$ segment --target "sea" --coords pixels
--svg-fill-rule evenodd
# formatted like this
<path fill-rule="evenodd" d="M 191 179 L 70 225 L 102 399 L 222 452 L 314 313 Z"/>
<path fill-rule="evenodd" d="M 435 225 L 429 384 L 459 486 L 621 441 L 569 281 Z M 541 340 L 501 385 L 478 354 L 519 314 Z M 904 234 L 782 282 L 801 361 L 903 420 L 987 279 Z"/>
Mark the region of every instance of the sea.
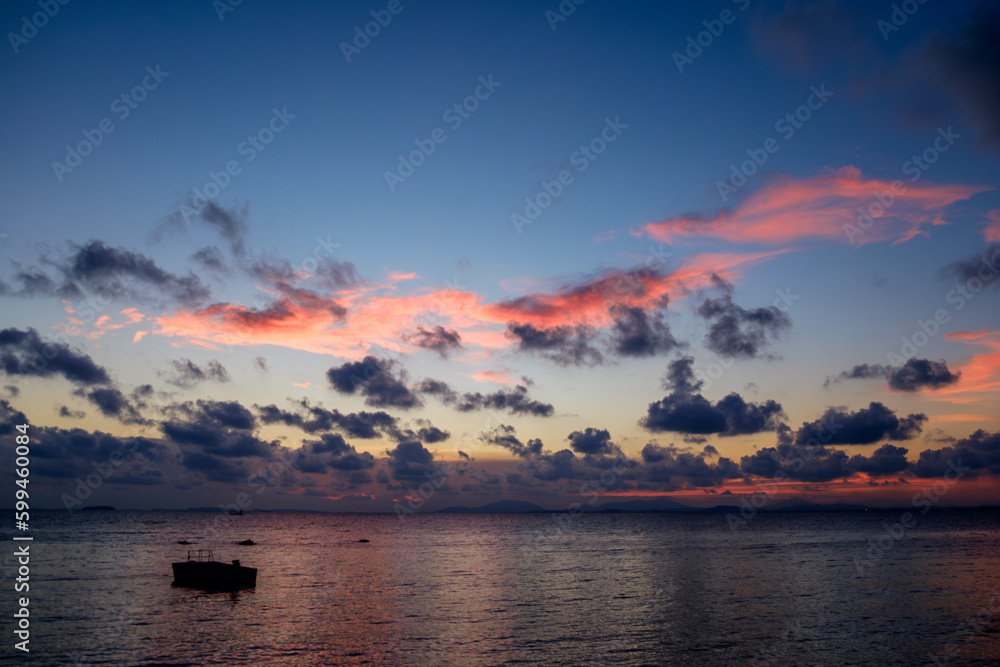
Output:
<path fill-rule="evenodd" d="M 29 593 L 12 592 L 18 567 L 11 556 L 2 557 L 3 646 L 0 659 L 4 664 L 85 665 L 1000 665 L 1000 510 L 934 510 L 902 521 L 903 511 L 758 513 L 739 523 L 724 514 L 424 514 L 402 515 L 254 512 L 232 517 L 221 512 L 109 511 L 32 513 Z M 210 593 L 172 586 L 171 562 L 186 559 L 188 549 L 212 549 L 216 559 L 259 568 L 255 589 Z M 16 650 L 12 613 L 18 596 L 30 597 L 30 654 Z M 6 532 L 7 554 L 19 544 Z"/>

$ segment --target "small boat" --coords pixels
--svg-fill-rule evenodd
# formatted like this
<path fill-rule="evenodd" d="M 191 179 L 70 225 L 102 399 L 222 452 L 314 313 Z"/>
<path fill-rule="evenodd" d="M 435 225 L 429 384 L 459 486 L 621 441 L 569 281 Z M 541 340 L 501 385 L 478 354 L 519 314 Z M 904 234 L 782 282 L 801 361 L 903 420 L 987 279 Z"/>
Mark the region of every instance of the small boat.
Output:
<path fill-rule="evenodd" d="M 174 585 L 200 588 L 205 589 L 227 589 L 255 587 L 257 569 L 241 566 L 239 560 L 233 560 L 231 564 L 215 561 L 211 550 L 189 550 L 186 561 L 172 563 L 174 578 Z"/>

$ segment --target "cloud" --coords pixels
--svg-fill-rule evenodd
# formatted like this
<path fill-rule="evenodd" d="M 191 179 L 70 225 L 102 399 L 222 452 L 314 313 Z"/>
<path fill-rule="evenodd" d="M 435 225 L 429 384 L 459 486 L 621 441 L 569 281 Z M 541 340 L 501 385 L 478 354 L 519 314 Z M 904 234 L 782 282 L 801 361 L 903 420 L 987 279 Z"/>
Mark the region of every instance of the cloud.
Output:
<path fill-rule="evenodd" d="M 70 410 L 67 406 L 63 405 L 59 409 L 59 415 L 65 418 L 80 419 L 85 418 L 86 414 L 82 411 Z"/>
<path fill-rule="evenodd" d="M 860 379 L 885 378 L 891 388 L 898 391 L 915 392 L 924 389 L 938 389 L 957 383 L 962 375 L 959 371 L 951 372 L 944 360 L 934 361 L 924 359 L 910 358 L 901 366 L 897 367 L 875 364 L 863 364 L 857 365 L 833 378 L 828 377 L 823 387 L 848 379 Z"/>
<path fill-rule="evenodd" d="M 543 450 L 543 442 L 537 438 L 529 440 L 527 444 L 521 442 L 517 437 L 513 426 L 501 424 L 480 435 L 479 439 L 488 445 L 501 447 L 522 458 L 532 457 L 541 455 Z"/>
<path fill-rule="evenodd" d="M 851 470 L 868 474 L 874 476 L 894 475 L 906 471 L 910 465 L 906 457 L 907 449 L 889 444 L 885 444 L 873 452 L 872 456 L 866 457 L 859 455 L 855 455 L 848 460 L 847 465 Z"/>
<path fill-rule="evenodd" d="M 268 364 L 266 358 L 257 355 L 254 359 L 254 367 L 259 371 L 263 373 L 268 373 L 269 371 Z"/>
<path fill-rule="evenodd" d="M 227 302 L 196 309 L 179 309 L 154 319 L 153 335 L 182 338 L 216 350 L 227 345 L 276 345 L 357 360 L 369 355 L 374 347 L 403 354 L 411 349 L 401 336 L 417 329 L 433 317 L 443 328 L 460 336 L 462 347 L 481 347 L 488 351 L 508 348 L 518 337 L 497 327 L 531 325 L 520 333 L 528 338 L 540 331 L 551 331 L 556 338 L 538 342 L 528 341 L 523 349 L 567 363 L 596 363 L 598 359 L 588 342 L 592 334 L 611 327 L 614 320 L 610 312 L 612 305 L 658 310 L 665 303 L 664 298 L 683 298 L 690 290 L 709 285 L 712 274 L 735 280 L 741 267 L 769 259 L 786 250 L 749 254 L 700 254 L 685 258 L 679 267 L 669 273 L 641 267 L 633 271 L 613 270 L 569 282 L 551 290 L 535 292 L 496 303 L 487 303 L 481 296 L 455 287 L 398 294 L 397 285 L 365 283 L 321 290 L 322 282 L 317 276 L 308 278 L 315 291 L 294 287 L 303 276 L 289 266 L 282 274 L 258 278 L 268 284 L 259 286 L 271 299 L 263 308 Z"/>
<path fill-rule="evenodd" d="M 745 358 L 754 358 L 762 354 L 770 341 L 777 338 L 791 327 L 792 319 L 775 305 L 748 310 L 734 303 L 730 295 L 724 295 L 715 299 L 706 299 L 698 309 L 698 315 L 711 322 L 705 343 L 709 349 L 721 355 Z"/>
<path fill-rule="evenodd" d="M 0 399 L 0 436 L 5 436 L 14 433 L 16 425 L 30 424 L 25 414 L 19 410 L 15 409 L 7 400 Z"/>
<path fill-rule="evenodd" d="M 439 325 L 430 330 L 420 326 L 415 333 L 409 333 L 402 336 L 403 340 L 417 347 L 437 352 L 443 358 L 447 358 L 450 351 L 462 349 L 461 336 L 457 331 L 450 330 Z"/>
<path fill-rule="evenodd" d="M 110 384 L 111 379 L 106 370 L 95 363 L 89 355 L 72 350 L 67 345 L 44 341 L 32 327 L 24 331 L 14 328 L 8 328 L 0 331 L 0 364 L 8 376 L 19 375 L 45 377 L 60 375 L 71 382 L 80 385 Z"/>
<path fill-rule="evenodd" d="M 619 355 L 630 357 L 639 357 L 652 356 L 669 352 L 681 345 L 672 335 L 662 312 L 648 312 L 638 307 L 630 307 L 622 305 L 613 305 L 610 310 L 614 320 L 612 327 L 612 348 Z"/>
<path fill-rule="evenodd" d="M 97 407 L 100 412 L 106 416 L 117 418 L 126 424 L 150 424 L 153 423 L 143 418 L 137 409 L 119 389 L 112 387 L 108 388 L 93 388 L 85 393 L 86 398 Z"/>
<path fill-rule="evenodd" d="M 878 52 L 873 43 L 871 26 L 873 20 L 837 2 L 827 0 L 807 3 L 786 3 L 783 9 L 769 16 L 759 12 L 751 18 L 749 34 L 755 49 L 769 56 L 776 64 L 802 75 L 814 76 L 831 67 L 842 67 L 845 61 L 853 68 L 878 58 Z"/>
<path fill-rule="evenodd" d="M 189 201 L 181 205 L 180 210 L 176 211 L 165 218 L 154 228 L 151 235 L 154 241 L 159 241 L 166 233 L 185 230 L 191 222 L 213 230 L 229 243 L 230 249 L 234 256 L 240 257 L 245 254 L 245 241 L 248 230 L 247 220 L 249 209 L 248 203 L 227 209 L 221 206 L 215 201 L 210 200 L 200 208 Z"/>
<path fill-rule="evenodd" d="M 206 269 L 226 274 L 230 273 L 230 270 L 226 263 L 221 251 L 215 246 L 207 246 L 200 249 L 191 255 L 191 260 L 200 265 Z"/>
<path fill-rule="evenodd" d="M 338 410 L 310 404 L 306 399 L 296 402 L 299 412 L 292 412 L 281 409 L 274 405 L 261 406 L 255 405 L 263 423 L 268 424 L 279 423 L 300 428 L 307 433 L 317 433 L 334 430 L 339 430 L 350 437 L 366 439 L 371 439 L 386 435 L 391 435 L 396 432 L 397 419 L 383 411 L 374 412 L 342 413 Z"/>
<path fill-rule="evenodd" d="M 921 413 L 911 414 L 904 418 L 899 418 L 888 408 L 879 402 L 871 402 L 867 408 L 862 408 L 855 412 L 849 412 L 843 407 L 832 407 L 827 409 L 820 419 L 810 422 L 804 422 L 795 435 L 794 442 L 799 445 L 821 443 L 827 445 L 859 445 L 872 444 L 882 439 L 897 440 L 911 439 L 922 431 L 922 424 L 927 421 L 927 416 Z"/>
<path fill-rule="evenodd" d="M 748 403 L 736 393 L 731 393 L 714 404 L 697 393 L 702 383 L 694 379 L 692 368 L 693 357 L 682 357 L 670 363 L 664 383 L 667 389 L 672 390 L 670 394 L 659 401 L 649 404 L 646 416 L 639 421 L 643 427 L 654 432 L 676 432 L 699 435 L 716 434 L 727 436 L 749 434 L 778 429 L 785 414 L 780 404 L 772 400 L 761 403 Z"/>
<path fill-rule="evenodd" d="M 15 277 L 20 286 L 14 288 L 0 284 L 0 294 L 28 297 L 39 296 L 55 296 L 67 299 L 78 299 L 84 297 L 86 291 L 101 295 L 125 299 L 133 302 L 154 303 L 172 302 L 191 307 L 204 301 L 210 297 L 210 289 L 195 275 L 179 276 L 162 269 L 150 258 L 140 253 L 109 246 L 102 241 L 94 240 L 82 246 L 72 245 L 70 255 L 60 258 L 44 258 L 44 263 L 55 268 L 60 275 L 56 279 L 38 270 L 20 271 Z"/>
<path fill-rule="evenodd" d="M 939 275 L 943 278 L 951 278 L 959 282 L 967 290 L 963 295 L 980 291 L 984 286 L 1000 291 L 1000 279 L 996 279 L 1000 273 L 1000 242 L 987 245 L 983 251 L 974 257 L 955 261 L 940 270 Z"/>
<path fill-rule="evenodd" d="M 536 353 L 560 365 L 593 366 L 603 362 L 603 356 L 599 350 L 590 343 L 595 334 L 592 328 L 581 325 L 573 326 L 558 326 L 547 329 L 538 328 L 529 323 L 521 324 L 510 322 L 507 327 L 507 335 L 516 341 L 520 350 Z"/>
<path fill-rule="evenodd" d="M 400 442 L 395 448 L 388 451 L 388 465 L 392 479 L 406 482 L 427 481 L 439 468 L 433 464 L 433 454 L 429 451 L 418 441 Z"/>
<path fill-rule="evenodd" d="M 320 436 L 318 440 L 306 441 L 300 449 L 296 450 L 293 467 L 305 473 L 323 473 L 330 469 L 340 472 L 353 472 L 371 469 L 375 466 L 376 461 L 373 455 L 367 452 L 359 452 L 351 445 L 347 443 L 341 435 L 328 433 Z"/>
<path fill-rule="evenodd" d="M 457 393 L 446 383 L 432 379 L 426 379 L 417 386 L 418 392 L 436 396 L 439 400 L 461 412 L 467 412 L 485 409 L 494 410 L 505 410 L 512 414 L 521 414 L 535 416 L 548 417 L 554 414 L 554 407 L 550 404 L 540 402 L 530 397 L 527 387 L 518 385 L 510 389 L 502 389 L 489 394 L 475 392 Z"/>
<path fill-rule="evenodd" d="M 615 453 L 620 451 L 616 445 L 610 441 L 610 433 L 606 430 L 587 427 L 584 431 L 574 431 L 567 437 L 570 442 L 571 449 L 575 452 L 582 454 L 597 455 L 605 455 Z"/>
<path fill-rule="evenodd" d="M 865 180 L 857 167 L 848 166 L 807 178 L 778 177 L 750 194 L 736 208 L 721 210 L 708 216 L 692 215 L 680 216 L 656 223 L 649 223 L 633 234 L 646 236 L 660 242 L 674 244 L 687 239 L 719 239 L 733 243 L 783 246 L 805 240 L 821 240 L 860 244 L 878 241 L 904 242 L 925 231 L 921 228 L 929 224 L 944 224 L 943 211 L 947 206 L 993 188 L 960 184 L 938 185 L 922 181 L 907 185 L 904 191 L 896 195 L 888 208 L 880 204 L 871 214 L 878 224 L 872 225 L 864 218 L 858 232 L 850 233 L 852 227 L 858 227 L 858 207 L 865 211 L 894 191 L 891 181 Z"/>
<path fill-rule="evenodd" d="M 957 473 L 958 467 L 967 468 L 962 474 L 968 477 L 984 472 L 994 475 L 1000 475 L 1000 432 L 990 434 L 982 430 L 978 430 L 967 437 L 957 441 L 954 445 L 937 450 L 926 450 L 920 453 L 918 460 L 913 464 L 911 471 L 915 476 L 923 478 L 942 477 L 947 473 L 953 478 Z"/>
<path fill-rule="evenodd" d="M 966 125 L 978 131 L 977 143 L 981 148 L 995 152 L 1000 150 L 1000 94 L 995 83 L 1000 79 L 1000 8 L 994 3 L 981 2 L 972 9 L 961 27 L 950 32 L 940 31 L 930 36 L 909 59 L 905 60 L 896 76 L 922 87 L 930 86 L 939 97 L 942 90 L 954 104 Z"/>
<path fill-rule="evenodd" d="M 332 387 L 341 394 L 359 393 L 365 396 L 365 404 L 375 407 L 396 407 L 407 409 L 422 406 L 422 399 L 406 386 L 407 373 L 394 360 L 380 359 L 370 355 L 359 362 L 348 362 L 338 367 L 330 368 L 326 373 Z"/>
<path fill-rule="evenodd" d="M 725 457 L 720 458 L 714 463 L 708 460 L 709 454 L 703 452 L 699 454 L 680 450 L 672 445 L 664 447 L 654 443 L 647 443 L 640 454 L 645 467 L 638 472 L 644 480 L 665 486 L 679 486 L 669 484 L 676 481 L 698 487 L 718 486 L 728 479 L 741 477 L 740 468 L 731 460 Z"/>
<path fill-rule="evenodd" d="M 223 383 L 231 380 L 229 374 L 218 360 L 210 360 L 204 369 L 191 360 L 185 358 L 170 361 L 174 374 L 166 379 L 166 383 L 182 388 L 191 388 L 204 381 L 211 381 Z"/>

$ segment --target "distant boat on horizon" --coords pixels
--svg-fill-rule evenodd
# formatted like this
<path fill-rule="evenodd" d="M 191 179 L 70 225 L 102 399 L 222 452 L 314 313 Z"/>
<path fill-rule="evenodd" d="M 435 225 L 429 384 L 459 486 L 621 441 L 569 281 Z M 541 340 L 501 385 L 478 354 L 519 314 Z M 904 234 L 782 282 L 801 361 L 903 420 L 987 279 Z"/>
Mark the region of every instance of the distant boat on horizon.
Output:
<path fill-rule="evenodd" d="M 207 589 L 234 589 L 255 587 L 257 573 L 257 569 L 243 566 L 235 558 L 231 563 L 215 562 L 212 550 L 188 550 L 187 561 L 173 562 L 174 585 Z"/>

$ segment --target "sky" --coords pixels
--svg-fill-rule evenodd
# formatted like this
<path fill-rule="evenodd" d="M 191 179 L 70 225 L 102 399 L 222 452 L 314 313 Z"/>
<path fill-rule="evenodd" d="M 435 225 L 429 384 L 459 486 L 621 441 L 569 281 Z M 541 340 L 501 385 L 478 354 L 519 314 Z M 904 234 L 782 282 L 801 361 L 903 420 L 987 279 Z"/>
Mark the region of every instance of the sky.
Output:
<path fill-rule="evenodd" d="M 511 2 L 490 4 L 404 0 L 330 3 L 205 0 L 152 4 L 14 1 L 0 4 L 3 31 L 0 186 L 0 450 L 13 462 L 19 425 L 28 424 L 32 504 L 37 507 L 304 509 L 409 513 L 522 499 L 556 511 L 613 501 L 664 498 L 699 507 L 793 501 L 881 506 L 996 504 L 1000 496 L 1000 11 L 996 3 L 713 2 L 709 3 Z"/>

